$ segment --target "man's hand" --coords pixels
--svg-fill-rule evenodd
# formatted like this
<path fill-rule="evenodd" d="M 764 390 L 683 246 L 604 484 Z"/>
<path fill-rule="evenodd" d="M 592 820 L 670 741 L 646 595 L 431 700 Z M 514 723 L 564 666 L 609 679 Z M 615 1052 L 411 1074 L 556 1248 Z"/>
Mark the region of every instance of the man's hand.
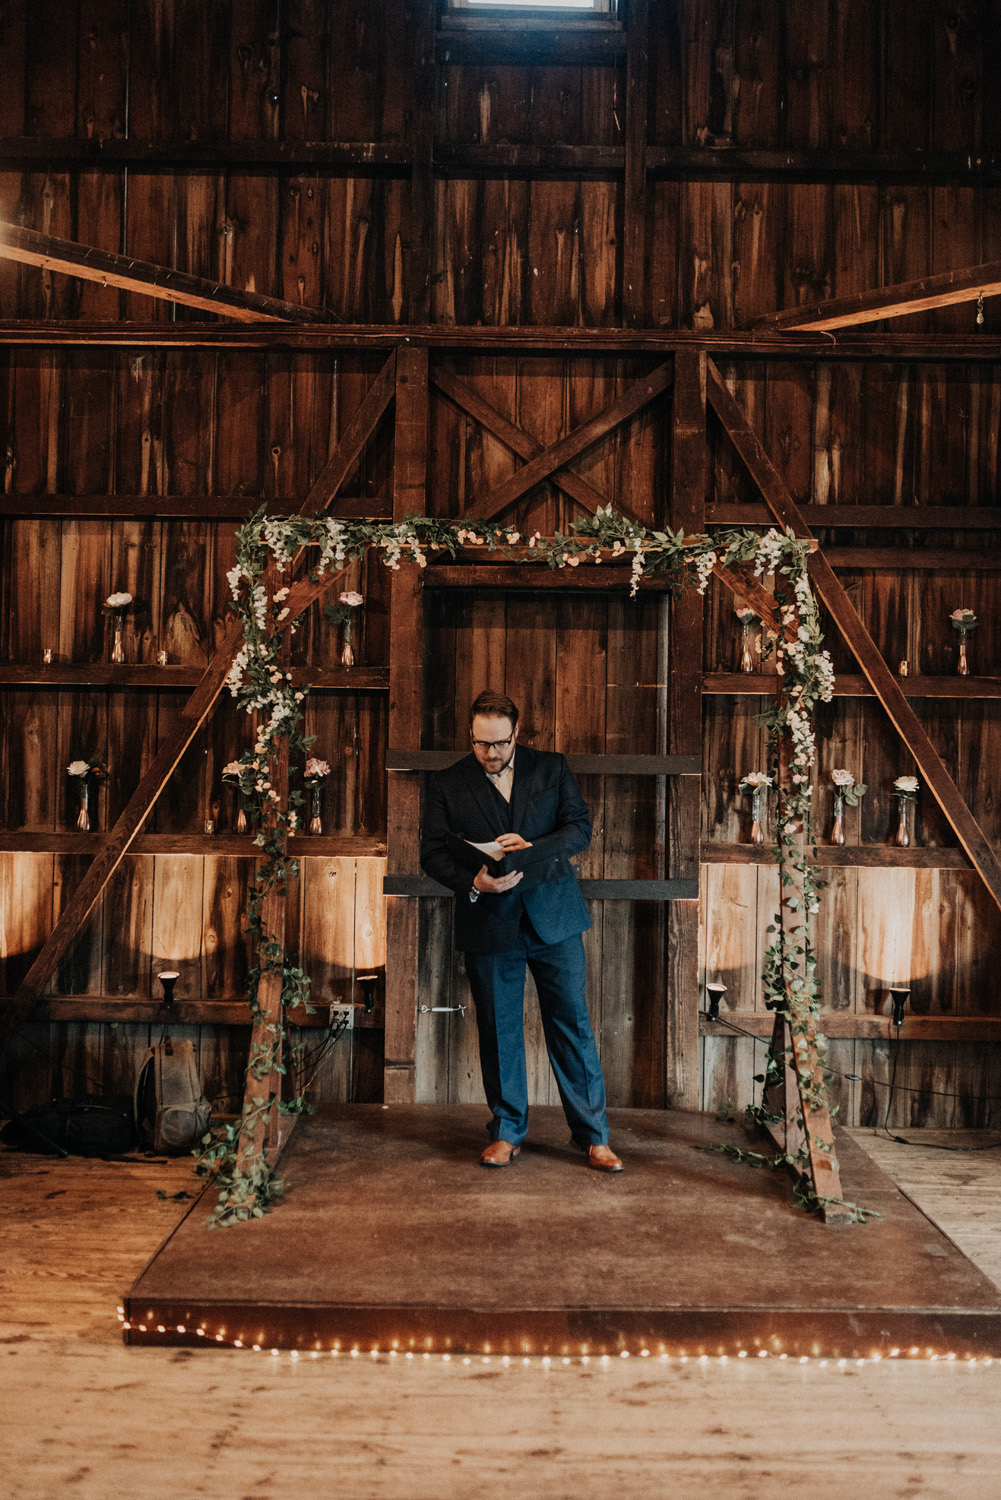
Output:
<path fill-rule="evenodd" d="M 493 877 L 488 874 L 486 865 L 483 865 L 477 874 L 473 882 L 473 888 L 482 893 L 500 894 L 509 891 L 523 879 L 523 871 L 514 871 L 499 877 Z M 504 835 L 501 837 L 519 837 L 516 835 Z"/>
<path fill-rule="evenodd" d="M 533 847 L 531 843 L 523 838 L 519 833 L 507 832 L 497 836 L 496 841 L 499 846 L 507 852 L 512 852 Z"/>

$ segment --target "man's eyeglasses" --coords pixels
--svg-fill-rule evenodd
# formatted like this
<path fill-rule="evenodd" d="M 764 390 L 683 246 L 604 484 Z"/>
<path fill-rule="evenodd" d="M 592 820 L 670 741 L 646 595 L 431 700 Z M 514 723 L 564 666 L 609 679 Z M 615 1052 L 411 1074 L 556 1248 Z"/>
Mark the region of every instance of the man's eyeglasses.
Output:
<path fill-rule="evenodd" d="M 513 734 L 504 739 L 492 742 L 480 740 L 473 738 L 471 742 L 474 748 L 478 748 L 485 751 L 496 750 L 502 750 L 512 742 Z"/>

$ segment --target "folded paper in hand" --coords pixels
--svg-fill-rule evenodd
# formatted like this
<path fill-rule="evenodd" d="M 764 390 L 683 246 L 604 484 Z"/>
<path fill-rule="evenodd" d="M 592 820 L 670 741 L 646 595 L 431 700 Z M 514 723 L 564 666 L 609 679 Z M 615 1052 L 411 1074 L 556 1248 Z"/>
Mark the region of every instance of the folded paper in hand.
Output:
<path fill-rule="evenodd" d="M 449 831 L 446 835 L 449 851 L 458 863 L 476 873 L 485 865 L 490 875 L 496 877 L 506 873 L 505 852 L 502 846 L 495 841 L 479 843 L 468 840 Z"/>

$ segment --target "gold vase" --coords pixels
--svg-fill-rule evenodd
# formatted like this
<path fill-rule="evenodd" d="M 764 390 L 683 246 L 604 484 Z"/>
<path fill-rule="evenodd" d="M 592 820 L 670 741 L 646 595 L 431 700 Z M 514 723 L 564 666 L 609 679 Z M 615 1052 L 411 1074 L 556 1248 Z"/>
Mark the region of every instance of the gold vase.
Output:
<path fill-rule="evenodd" d="M 844 810 L 844 799 L 842 795 L 835 795 L 834 802 L 834 820 L 831 832 L 830 841 L 832 845 L 844 845 L 846 841 L 843 818 Z"/>
<path fill-rule="evenodd" d="M 896 846 L 904 848 L 909 847 L 911 843 L 911 837 L 909 827 L 908 804 L 909 798 L 899 798 L 897 827 L 894 840 Z"/>
<path fill-rule="evenodd" d="M 79 791 L 79 810 L 76 823 L 77 831 L 90 832 L 89 799 L 90 786 L 87 778 L 80 778 Z"/>

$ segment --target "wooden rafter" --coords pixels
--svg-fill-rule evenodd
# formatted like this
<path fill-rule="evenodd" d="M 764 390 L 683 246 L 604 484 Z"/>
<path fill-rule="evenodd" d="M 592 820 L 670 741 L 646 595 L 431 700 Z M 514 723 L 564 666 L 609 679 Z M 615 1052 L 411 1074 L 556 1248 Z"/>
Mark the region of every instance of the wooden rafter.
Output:
<path fill-rule="evenodd" d="M 818 331 L 852 327 L 878 320 L 887 319 L 1001 294 L 1001 260 L 973 267 L 937 274 L 804 307 L 782 309 L 755 319 L 750 326 L 756 330 L 799 330 Z"/>
<path fill-rule="evenodd" d="M 447 370 L 439 369 L 432 374 L 432 383 L 465 412 L 525 461 L 534 459 L 544 452 L 543 445 L 524 430 L 507 419 L 466 383 L 461 381 Z M 610 503 L 609 499 L 586 480 L 567 468 L 553 472 L 549 477 L 552 483 L 593 514 L 597 509 Z M 620 501 L 617 508 L 623 513 L 638 522 L 638 517 Z"/>
<path fill-rule="evenodd" d="M 0 1009 L 0 1051 L 4 1048 L 31 1011 L 60 959 L 69 949 L 117 867 L 121 863 L 191 741 L 213 711 L 243 636 L 240 621 L 233 621 L 180 715 L 176 728 L 156 754 L 112 829 L 106 834 L 91 865 L 63 909 L 49 937 L 13 997 Z M 307 517 L 329 505 L 372 434 L 393 395 L 396 364 L 395 352 L 381 371 L 300 509 Z M 287 602 L 291 619 L 302 612 L 332 584 L 335 575 L 329 574 L 313 583 L 301 579 L 293 585 Z"/>
<path fill-rule="evenodd" d="M 303 306 L 179 272 L 170 268 L 50 236 L 0 220 L 0 257 L 15 261 L 213 313 L 247 323 L 276 322 L 338 322 L 336 315 L 326 309 Z"/>
<path fill-rule="evenodd" d="M 673 361 L 668 361 L 658 367 L 643 379 L 632 384 L 612 403 L 552 446 L 542 451 L 494 489 L 490 494 L 474 502 L 465 512 L 466 518 L 485 520 L 497 515 L 521 498 L 525 493 L 563 468 L 583 451 L 645 406 L 668 388 L 673 380 Z"/>
<path fill-rule="evenodd" d="M 810 557 L 809 568 L 812 584 L 827 607 L 875 693 L 916 762 L 920 772 L 996 903 L 1001 907 L 1001 863 L 901 689 L 899 680 L 892 674 L 821 549 Z M 777 522 L 803 539 L 813 538 L 786 486 L 714 364 L 708 362 L 708 399 Z"/>

